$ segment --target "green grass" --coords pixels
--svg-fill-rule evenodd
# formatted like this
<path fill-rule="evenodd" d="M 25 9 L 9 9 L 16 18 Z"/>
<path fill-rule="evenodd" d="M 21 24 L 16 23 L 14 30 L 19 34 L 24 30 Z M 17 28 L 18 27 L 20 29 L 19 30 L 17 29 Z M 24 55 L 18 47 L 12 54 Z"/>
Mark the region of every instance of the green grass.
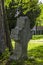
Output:
<path fill-rule="evenodd" d="M 28 49 L 28 57 L 31 57 L 29 58 L 33 57 L 34 61 L 29 62 L 32 63 L 29 65 L 43 65 L 43 39 L 39 38 L 37 41 L 37 39 L 35 40 L 31 40 L 29 41 L 27 51 Z"/>
<path fill-rule="evenodd" d="M 12 62 L 13 64 L 12 65 L 14 64 L 15 65 L 19 64 L 20 65 L 43 65 L 43 39 L 41 38 L 37 39 L 37 38 L 34 40 L 31 39 L 28 43 L 27 51 L 28 55 L 28 57 L 29 59 L 25 61 L 19 61 L 21 62 L 17 61 L 18 62 L 13 61 Z M 11 41 L 14 42 L 14 41 L 15 40 Z M 15 62 L 15 64 L 13 63 Z M 13 45 L 13 47 L 14 47 L 14 46 Z M 31 58 L 32 58 L 32 59 L 31 60 Z"/>
<path fill-rule="evenodd" d="M 40 35 L 37 35 L 34 37 L 35 39 L 36 40 L 32 39 L 28 42 L 27 52 L 28 54 L 28 59 L 27 60 L 19 61 L 14 61 L 10 62 L 10 64 L 8 65 L 43 65 L 43 39 L 38 37 Z M 11 40 L 13 46 L 13 50 L 15 47 L 15 41 L 13 40 Z M 0 65 L 5 65 L 4 63 L 7 62 L 5 59 L 5 62 L 4 60 L 2 64 L 0 62 Z M 36 38 L 37 36 L 38 38 L 39 39 Z M 4 55 L 6 56 L 6 54 Z M 42 35 L 41 36 L 42 38 Z M 7 57 L 5 57 L 5 58 L 6 58 Z"/>
<path fill-rule="evenodd" d="M 11 40 L 13 49 L 15 48 L 15 42 L 12 38 Z"/>
<path fill-rule="evenodd" d="M 23 62 L 23 63 L 21 61 L 22 65 L 24 63 L 24 65 L 43 65 L 43 35 L 33 35 L 32 38 L 28 43 L 27 52 L 28 50 L 28 59 L 30 56 L 30 59 L 33 57 L 34 60 L 33 60 L 29 61 L 31 60 L 24 61 Z"/>
<path fill-rule="evenodd" d="M 34 49 L 34 48 L 39 46 L 43 46 L 43 39 L 33 40 L 32 39 L 28 42 L 28 46 L 27 50 L 29 50 Z"/>
<path fill-rule="evenodd" d="M 43 39 L 43 35 L 33 35 L 32 38 L 34 40 L 39 39 Z"/>
<path fill-rule="evenodd" d="M 35 47 L 43 45 L 43 35 L 33 35 L 32 38 L 28 43 L 28 50 L 31 49 L 35 48 Z M 12 38 L 11 40 L 13 48 L 14 50 L 15 46 L 15 42 Z"/>

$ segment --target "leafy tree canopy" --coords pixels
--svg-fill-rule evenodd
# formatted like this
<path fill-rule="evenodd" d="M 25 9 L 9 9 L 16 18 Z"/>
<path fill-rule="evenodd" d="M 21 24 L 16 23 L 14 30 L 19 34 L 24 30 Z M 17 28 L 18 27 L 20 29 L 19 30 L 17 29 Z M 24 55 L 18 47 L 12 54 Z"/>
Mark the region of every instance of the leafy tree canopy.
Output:
<path fill-rule="evenodd" d="M 5 4 L 8 8 L 11 1 L 13 1 L 12 5 L 13 3 L 14 5 L 14 7 L 18 7 L 22 6 L 23 13 L 25 14 L 32 9 L 35 10 L 36 6 L 37 6 L 38 0 L 5 0 Z"/>
<path fill-rule="evenodd" d="M 36 21 L 38 21 L 42 22 L 43 20 L 43 4 L 39 4 L 40 9 L 41 11 L 39 17 L 37 17 Z"/>
<path fill-rule="evenodd" d="M 36 19 L 39 16 L 40 13 L 40 9 L 38 5 L 38 0 L 5 0 L 5 6 L 7 6 L 7 15 L 8 15 L 8 19 L 10 18 L 10 19 L 16 19 L 14 17 L 16 9 L 18 8 L 19 10 L 22 13 L 22 15 L 27 15 L 29 17 L 31 22 L 30 22 L 30 26 L 32 28 L 34 25 L 35 24 L 34 22 L 35 22 Z M 11 13 L 12 13 L 12 14 Z M 11 14 L 11 15 L 10 15 Z M 20 15 L 21 15 L 21 14 Z"/>

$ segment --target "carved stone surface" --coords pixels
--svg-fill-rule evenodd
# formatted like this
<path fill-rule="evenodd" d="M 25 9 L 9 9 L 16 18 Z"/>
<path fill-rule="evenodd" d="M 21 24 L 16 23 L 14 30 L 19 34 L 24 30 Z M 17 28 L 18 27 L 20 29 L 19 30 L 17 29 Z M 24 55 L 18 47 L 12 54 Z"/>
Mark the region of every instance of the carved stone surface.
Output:
<path fill-rule="evenodd" d="M 19 39 L 18 34 L 19 36 L 19 29 L 16 25 L 15 29 L 12 29 L 11 34 L 11 36 L 10 37 L 15 40 L 18 40 Z"/>
<path fill-rule="evenodd" d="M 11 34 L 11 38 L 16 39 L 14 40 L 19 40 L 20 39 L 19 36 L 20 31 L 23 29 L 25 24 L 24 17 L 19 17 L 21 18 L 17 18 L 17 23 L 15 28 L 13 30 L 12 28 Z"/>
<path fill-rule="evenodd" d="M 11 34 L 11 38 L 13 38 L 15 40 L 16 44 L 15 45 L 15 49 L 13 57 L 14 60 L 16 58 L 17 59 L 18 58 L 19 60 L 19 58 L 22 54 L 25 55 L 26 54 L 25 51 L 27 52 L 27 44 L 31 37 L 30 24 L 30 22 L 27 16 L 22 16 L 24 17 L 20 16 L 21 17 L 17 18 L 17 23 L 15 28 L 13 30 L 12 28 Z M 15 55 L 16 52 L 16 57 Z M 14 57 L 15 57 L 15 58 L 14 58 Z"/>

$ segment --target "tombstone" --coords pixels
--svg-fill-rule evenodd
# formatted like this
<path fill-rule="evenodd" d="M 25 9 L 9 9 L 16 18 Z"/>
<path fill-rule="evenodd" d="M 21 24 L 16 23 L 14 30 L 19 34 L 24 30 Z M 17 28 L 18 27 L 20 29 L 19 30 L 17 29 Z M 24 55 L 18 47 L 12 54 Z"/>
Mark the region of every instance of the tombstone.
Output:
<path fill-rule="evenodd" d="M 11 59 L 18 60 L 19 58 L 27 55 L 27 45 L 28 41 L 32 38 L 31 37 L 30 24 L 29 18 L 26 16 L 19 16 L 21 17 L 17 18 L 17 23 L 15 28 L 13 30 L 12 28 L 11 35 L 10 37 L 15 40 L 16 44 L 15 42 L 15 47 L 14 54 L 10 57 Z"/>

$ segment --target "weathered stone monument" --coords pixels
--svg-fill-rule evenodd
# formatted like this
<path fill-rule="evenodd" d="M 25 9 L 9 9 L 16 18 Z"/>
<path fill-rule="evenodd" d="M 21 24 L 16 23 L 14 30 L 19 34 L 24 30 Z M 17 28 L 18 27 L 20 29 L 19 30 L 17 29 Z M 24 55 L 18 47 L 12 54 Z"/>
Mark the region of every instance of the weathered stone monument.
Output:
<path fill-rule="evenodd" d="M 15 28 L 13 30 L 12 28 L 11 34 L 11 38 L 15 40 L 15 48 L 14 53 L 11 57 L 11 59 L 12 59 L 16 60 L 20 58 L 27 57 L 27 47 L 28 41 L 29 41 L 31 37 L 30 24 L 29 18 L 26 16 L 19 16 L 21 17 L 17 18 L 17 23 Z"/>

